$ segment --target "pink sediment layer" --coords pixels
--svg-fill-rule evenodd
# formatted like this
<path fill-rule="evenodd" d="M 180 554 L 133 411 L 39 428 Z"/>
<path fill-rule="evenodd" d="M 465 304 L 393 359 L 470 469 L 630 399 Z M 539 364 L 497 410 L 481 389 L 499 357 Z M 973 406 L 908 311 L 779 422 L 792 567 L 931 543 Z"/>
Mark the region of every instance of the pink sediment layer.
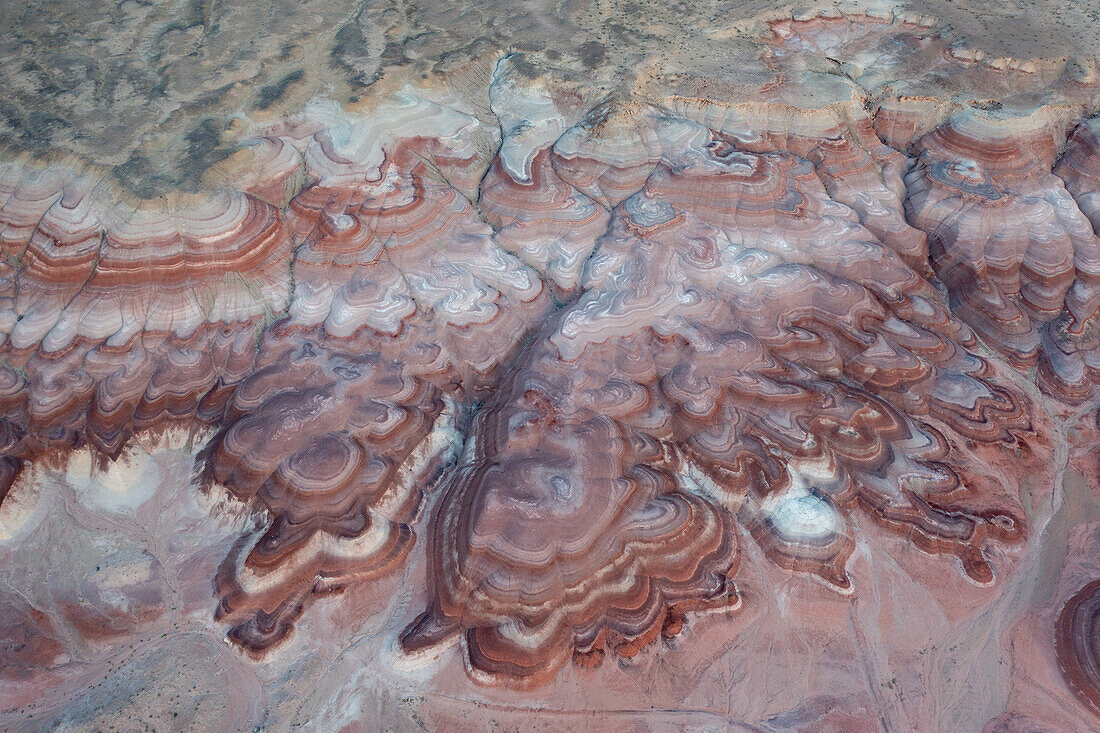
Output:
<path fill-rule="evenodd" d="M 64 169 L 9 164 L 0 175 L 0 356 L 0 500 L 27 461 L 47 460 L 84 445 L 113 460 L 135 433 L 198 422 L 217 428 L 200 459 L 200 480 L 218 483 L 271 517 L 263 536 L 242 538 L 217 575 L 218 612 L 235 643 L 258 653 L 285 639 L 313 597 L 391 573 L 408 557 L 427 492 L 441 478 L 444 486 L 427 522 L 431 604 L 400 638 L 408 652 L 458 637 L 475 678 L 529 687 L 547 681 L 567 661 L 596 664 L 609 652 L 630 656 L 662 634 L 676 634 L 691 610 L 736 607 L 741 524 L 775 564 L 851 592 L 847 565 L 861 521 L 876 521 L 929 553 L 953 556 L 974 583 L 995 582 L 987 548 L 1018 543 L 1029 533 L 1021 503 L 969 455 L 1009 449 L 1038 462 L 1050 453 L 1033 406 L 1008 365 L 983 350 L 983 343 L 1022 371 L 1036 365 L 1040 388 L 1066 403 L 1089 399 L 1099 375 L 1100 149 L 1094 122 L 966 108 L 929 127 L 908 100 L 886 100 L 876 117 L 851 104 L 807 111 L 773 103 L 706 105 L 678 96 L 659 104 L 605 104 L 575 117 L 529 103 L 513 77 L 508 94 L 493 96 L 494 111 L 516 120 L 491 158 L 475 144 L 478 121 L 451 108 L 408 96 L 371 117 L 323 107 L 268 125 L 250 146 L 254 167 L 238 188 L 157 208 L 126 207 L 88 179 Z M 1071 611 L 1059 624 L 1059 648 L 1075 690 L 1091 699 L 1099 685 L 1089 646 L 1073 639 L 1092 630 Z M 838 34 L 787 21 L 776 25 L 772 62 Z M 867 19 L 848 44 L 885 32 L 920 34 L 924 25 Z M 468 449 L 459 464 L 434 436 L 451 416 Z"/>

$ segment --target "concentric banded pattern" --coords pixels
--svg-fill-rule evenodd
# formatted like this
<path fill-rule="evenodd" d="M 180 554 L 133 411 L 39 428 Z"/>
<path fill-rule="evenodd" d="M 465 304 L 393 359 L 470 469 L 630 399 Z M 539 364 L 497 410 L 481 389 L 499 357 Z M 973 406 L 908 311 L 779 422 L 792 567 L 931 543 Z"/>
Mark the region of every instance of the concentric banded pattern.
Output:
<path fill-rule="evenodd" d="M 227 560 L 218 578 L 219 616 L 234 625 L 230 637 L 257 653 L 284 639 L 311 596 L 384 575 L 401 566 L 415 538 L 411 526 L 426 491 L 457 449 L 453 441 L 428 439 L 444 408 L 445 394 L 465 402 L 476 398 L 495 381 L 497 369 L 548 304 L 540 278 L 496 245 L 468 202 L 439 172 L 477 163 L 463 158 L 462 130 L 477 123 L 458 115 L 452 142 L 410 140 L 368 127 L 354 130 L 380 146 L 340 149 L 341 130 L 323 129 L 297 144 L 303 148 L 310 176 L 316 180 L 290 202 L 287 214 L 298 245 L 294 269 L 295 290 L 288 317 L 271 326 L 261 342 L 255 371 L 237 390 L 222 429 L 207 449 L 205 476 L 246 500 L 259 502 L 274 519 L 266 533 L 253 544 L 244 543 Z"/>
<path fill-rule="evenodd" d="M 1024 535 L 1022 508 L 1007 496 L 977 492 L 948 464 L 947 434 L 993 443 L 1028 433 L 1027 399 L 997 378 L 994 366 L 967 350 L 974 336 L 943 309 L 929 285 L 859 224 L 853 211 L 832 201 L 809 163 L 787 155 L 734 152 L 702 127 L 689 146 L 667 152 L 640 192 L 613 209 L 611 226 L 588 263 L 583 295 L 545 327 L 505 385 L 474 423 L 476 453 L 470 465 L 458 471 L 431 522 L 433 604 L 402 636 L 404 648 L 415 652 L 459 633 L 474 674 L 537 685 L 572 656 L 585 663 L 610 651 L 631 655 L 690 607 L 735 603 L 736 519 L 748 528 L 772 560 L 789 569 L 814 573 L 844 593 L 852 588 L 844 565 L 852 551 L 853 513 L 860 508 L 932 553 L 953 553 L 976 583 L 990 583 L 994 574 L 981 549 L 986 541 L 1014 542 Z M 690 463 L 707 475 L 710 492 L 680 478 Z"/>
<path fill-rule="evenodd" d="M 103 187 L 59 169 L 38 170 L 9 166 L 0 185 L 0 228 L 6 260 L 0 287 L 6 336 L 0 346 L 7 389 L 0 405 L 0 415 L 6 423 L 6 463 L 16 468 L 0 480 L 0 496 L 7 491 L 24 459 L 87 444 L 111 459 L 118 456 L 133 433 L 174 424 L 217 421 L 230 391 L 252 368 L 257 334 L 270 315 L 285 309 L 290 289 L 290 238 L 279 211 L 246 193 L 220 192 L 201 199 L 180 200 L 173 209 L 134 209 L 112 200 Z"/>
<path fill-rule="evenodd" d="M 254 137 L 215 171 L 226 188 L 160 203 L 122 201 L 110 186 L 56 165 L 8 165 L 0 173 L 0 495 L 28 459 L 59 458 L 78 445 L 116 459 L 134 433 L 199 422 L 216 426 L 198 471 L 259 511 L 263 529 L 240 538 L 216 575 L 217 614 L 235 643 L 259 655 L 284 640 L 315 597 L 391 575 L 405 566 L 418 534 L 428 539 L 430 601 L 400 637 L 404 650 L 424 656 L 455 639 L 475 680 L 530 688 L 547 681 L 570 661 L 590 666 L 680 632 L 692 611 L 738 608 L 737 576 L 748 541 L 781 569 L 814 577 L 840 593 L 859 593 L 847 566 L 867 521 L 958 568 L 974 583 L 987 586 L 1012 567 L 1004 548 L 1027 537 L 1026 515 L 1003 469 L 991 470 L 983 452 L 1048 459 L 1037 413 L 1012 370 L 1037 367 L 1040 387 L 1066 402 L 1088 399 L 1096 377 L 1098 149 L 1094 122 L 1078 124 L 1053 175 L 1050 171 L 1074 123 L 1065 107 L 1027 114 L 889 92 L 871 117 L 861 82 L 918 68 L 963 77 L 979 72 L 924 21 L 858 18 L 771 22 L 759 62 L 773 75 L 748 93 L 707 100 L 691 80 L 652 95 L 586 90 L 519 56 L 500 59 L 481 106 L 424 88 L 346 108 L 324 101 L 250 128 Z M 1086 598 L 1058 626 L 1063 669 L 1076 690 L 1095 675 L 1079 612 Z M 1005 66 L 995 73 L 997 89 L 1035 92 L 1043 71 Z"/>
<path fill-rule="evenodd" d="M 1100 714 L 1100 579 L 1089 583 L 1067 600 L 1059 615 L 1055 630 L 1055 639 L 1059 665 L 1063 675 L 1076 696 L 1095 713 Z"/>
<path fill-rule="evenodd" d="M 1096 372 L 1089 365 L 1097 360 L 1095 338 L 1100 268 L 1100 239 L 1059 178 L 1049 172 L 1065 132 L 1044 119 L 999 118 L 974 112 L 954 117 L 917 142 L 920 164 L 908 175 L 910 219 L 929 234 L 932 265 L 952 294 L 953 307 L 1020 370 L 1039 364 L 1040 383 L 1049 391 L 1071 402 L 1090 397 Z"/>

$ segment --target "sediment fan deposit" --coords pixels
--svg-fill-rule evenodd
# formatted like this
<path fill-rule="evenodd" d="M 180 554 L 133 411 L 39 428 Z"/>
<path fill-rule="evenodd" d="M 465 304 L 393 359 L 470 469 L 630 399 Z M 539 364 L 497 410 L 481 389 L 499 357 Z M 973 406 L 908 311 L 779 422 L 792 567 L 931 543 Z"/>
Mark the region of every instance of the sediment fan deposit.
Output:
<path fill-rule="evenodd" d="M 847 567 L 863 530 L 873 524 L 986 587 L 1008 573 L 1031 528 L 1010 467 L 1046 466 L 1055 459 L 1038 393 L 1068 410 L 1093 398 L 1100 373 L 1100 125 L 1089 117 L 1100 97 L 1097 69 L 1062 61 L 990 59 L 960 49 L 929 19 L 854 15 L 756 21 L 756 61 L 737 78 L 718 80 L 640 72 L 632 86 L 597 86 L 539 54 L 495 54 L 484 78 L 472 72 L 451 84 L 407 84 L 351 104 L 316 98 L 298 112 L 243 119 L 237 152 L 212 169 L 222 187 L 142 201 L 75 160 L 14 159 L 0 167 L 0 501 L 38 464 L 61 465 L 73 450 L 87 448 L 103 463 L 121 458 L 136 434 L 207 426 L 195 483 L 221 486 L 263 516 L 263 529 L 240 537 L 216 575 L 217 617 L 234 643 L 257 655 L 283 642 L 315 597 L 394 575 L 421 541 L 428 556 L 427 608 L 411 611 L 398 645 L 407 656 L 424 659 L 456 639 L 474 680 L 529 688 L 551 680 L 568 661 L 590 666 L 678 634 L 694 612 L 736 609 L 741 601 L 735 577 L 749 541 L 780 569 L 817 578 L 838 594 L 859 593 Z M 1068 686 L 1093 711 L 1098 707 L 1094 581 L 1068 602 L 1053 631 Z"/>

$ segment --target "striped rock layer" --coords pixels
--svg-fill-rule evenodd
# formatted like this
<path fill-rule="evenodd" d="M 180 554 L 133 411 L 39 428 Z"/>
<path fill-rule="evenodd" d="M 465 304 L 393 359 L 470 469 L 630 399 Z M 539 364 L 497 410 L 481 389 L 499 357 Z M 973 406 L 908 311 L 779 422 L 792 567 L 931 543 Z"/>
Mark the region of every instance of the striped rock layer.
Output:
<path fill-rule="evenodd" d="M 418 534 L 427 539 L 429 602 L 401 634 L 400 647 L 414 655 L 457 639 L 475 680 L 528 687 L 546 682 L 568 661 L 590 665 L 680 632 L 689 613 L 739 605 L 735 576 L 747 541 L 786 571 L 814 576 L 840 593 L 857 592 L 846 567 L 864 523 L 873 522 L 929 554 L 950 557 L 975 584 L 996 582 L 992 549 L 1020 543 L 1030 530 L 1012 481 L 980 457 L 996 450 L 1044 456 L 1037 409 L 1020 384 L 1030 377 L 1053 399 L 1076 404 L 1092 397 L 1100 372 L 1100 127 L 1065 106 L 1023 110 L 916 95 L 885 95 L 871 113 L 856 88 L 906 68 L 991 77 L 1004 96 L 1033 93 L 1044 70 L 961 56 L 922 21 L 870 18 L 775 20 L 761 62 L 790 81 L 741 98 L 711 99 L 677 90 L 649 96 L 564 95 L 554 77 L 504 57 L 488 89 L 492 126 L 458 103 L 406 90 L 363 112 L 319 100 L 300 113 L 255 125 L 235 160 L 239 172 L 218 191 L 134 204 L 88 172 L 26 161 L 0 166 L 0 501 L 26 467 L 87 446 L 106 461 L 120 457 L 134 434 L 176 426 L 212 428 L 196 467 L 199 484 L 219 484 L 262 514 L 264 528 L 236 543 L 216 577 L 217 613 L 233 643 L 258 654 L 286 639 L 311 600 L 402 569 Z M 1076 693 L 1096 706 L 1094 587 L 1068 605 L 1057 630 L 1063 667 Z M 840 91 L 828 104 L 798 103 L 807 58 L 849 59 L 820 85 Z M 1058 77 L 1062 99 L 1088 94 L 1086 83 Z M 887 59 L 873 54 L 884 42 L 900 51 Z"/>

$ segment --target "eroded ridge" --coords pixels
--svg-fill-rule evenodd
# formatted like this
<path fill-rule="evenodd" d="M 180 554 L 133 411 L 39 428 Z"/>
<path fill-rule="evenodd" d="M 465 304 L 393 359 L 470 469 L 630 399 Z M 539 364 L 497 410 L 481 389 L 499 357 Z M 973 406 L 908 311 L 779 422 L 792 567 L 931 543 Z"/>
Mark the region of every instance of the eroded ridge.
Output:
<path fill-rule="evenodd" d="M 815 55 L 877 100 L 873 123 L 878 138 L 909 157 L 903 189 L 907 222 L 927 234 L 930 263 L 951 294 L 952 310 L 1021 371 L 1037 367 L 1040 388 L 1064 402 L 1079 403 L 1092 397 L 1096 380 L 1097 261 L 1100 243 L 1088 218 L 1091 184 L 1088 120 L 1067 140 L 1067 135 L 1094 104 L 1100 87 L 1095 59 L 998 59 L 962 47 L 932 19 L 913 16 L 884 18 L 870 14 L 771 21 L 765 60 L 793 76 Z M 898 247 L 863 216 L 860 205 L 829 190 L 835 198 L 853 207 L 882 241 Z"/>
<path fill-rule="evenodd" d="M 168 208 L 137 209 L 112 199 L 110 190 L 63 168 L 36 169 L 12 164 L 0 170 L 0 318 L 5 336 L 0 348 L 0 437 L 5 464 L 0 470 L 0 500 L 26 460 L 88 445 L 107 458 L 117 458 L 134 432 L 161 429 L 167 424 L 216 423 L 234 386 L 251 371 L 257 337 L 271 315 L 285 309 L 290 289 L 290 237 L 280 213 L 273 206 L 242 192 L 223 192 L 199 199 L 183 197 Z"/>
<path fill-rule="evenodd" d="M 932 265 L 951 293 L 953 308 L 1020 370 L 1039 365 L 1039 382 L 1046 390 L 1068 401 L 1081 401 L 1092 395 L 1098 357 L 1095 340 L 1100 301 L 1100 240 L 1059 177 L 1050 172 L 1066 131 L 1038 114 L 1029 118 L 972 111 L 956 115 L 917 142 L 918 164 L 909 175 L 907 207 L 911 221 L 929 233 Z"/>
<path fill-rule="evenodd" d="M 260 652 L 285 637 L 310 596 L 383 575 L 400 566 L 414 541 L 410 524 L 421 506 L 422 493 L 453 454 L 454 439 L 427 440 L 448 396 L 466 403 L 480 399 L 517 343 L 548 308 L 548 295 L 538 275 L 498 247 L 466 198 L 449 181 L 463 181 L 478 162 L 464 134 L 476 120 L 425 102 L 406 102 L 373 126 L 345 122 L 325 127 L 300 141 L 308 177 L 316 181 L 291 200 L 286 216 L 298 247 L 294 267 L 295 292 L 287 317 L 270 327 L 260 345 L 255 371 L 237 390 L 222 429 L 206 449 L 206 477 L 266 509 L 273 519 L 261 538 L 238 546 L 218 575 L 219 617 L 234 625 L 229 636 L 249 649 Z M 440 138 L 415 137 L 415 126 L 434 126 Z"/>
<path fill-rule="evenodd" d="M 985 541 L 1014 542 L 1024 537 L 1024 513 L 1016 500 L 988 484 L 980 491 L 951 459 L 947 438 L 1011 444 L 1028 431 L 1027 400 L 972 350 L 973 333 L 948 313 L 929 284 L 863 227 L 854 211 L 832 200 L 810 163 L 786 153 L 757 154 L 735 149 L 708 128 L 668 117 L 653 123 L 671 144 L 640 191 L 613 209 L 610 229 L 587 264 L 584 294 L 544 330 L 505 385 L 474 423 L 475 457 L 457 472 L 432 519 L 430 581 L 435 589 L 432 605 L 401 637 L 406 649 L 417 650 L 458 634 L 474 674 L 527 686 L 543 681 L 571 657 L 586 664 L 610 649 L 629 656 L 660 634 L 678 629 L 685 609 L 737 602 L 730 578 L 737 565 L 736 521 L 748 528 L 773 562 L 814 574 L 841 591 L 851 588 L 845 565 L 852 548 L 852 516 L 859 511 L 909 537 L 928 552 L 955 554 L 972 580 L 988 584 L 994 575 L 981 549 Z M 706 475 L 705 488 L 682 478 L 691 465 Z"/>
<path fill-rule="evenodd" d="M 637 89 L 589 88 L 531 57 L 499 56 L 481 107 L 427 86 L 348 106 L 317 100 L 300 113 L 245 124 L 250 136 L 217 171 L 223 189 L 136 205 L 90 174 L 55 165 L 11 164 L 0 170 L 0 501 L 28 460 L 58 459 L 79 446 L 113 461 L 135 433 L 200 422 L 217 428 L 197 462 L 201 483 L 220 484 L 257 511 L 263 530 L 240 538 L 216 576 L 217 614 L 234 643 L 258 655 L 287 638 L 311 599 L 403 569 L 417 532 L 428 537 L 430 604 L 401 636 L 401 647 L 418 656 L 457 638 L 474 679 L 528 688 L 546 682 L 568 662 L 597 665 L 609 652 L 625 657 L 682 628 L 688 612 L 738 607 L 735 579 L 747 539 L 782 569 L 811 575 L 841 593 L 856 592 L 847 567 L 863 521 L 875 521 L 927 553 L 955 558 L 969 579 L 984 586 L 1005 570 L 989 549 L 1020 542 L 1029 532 L 1012 479 L 981 456 L 1009 452 L 1017 462 L 1043 453 L 1042 417 L 995 351 L 1062 401 L 1086 401 L 1097 377 L 1097 240 L 1100 154 L 1095 121 L 1078 121 L 1097 82 L 1054 67 L 968 57 L 924 19 L 857 17 L 770 21 L 760 57 L 741 86 L 640 74 Z M 1011 98 L 1057 100 L 1022 112 L 965 95 L 928 95 L 929 78 L 980 86 Z M 1068 640 L 1060 653 L 1074 689 L 1088 689 L 1088 649 Z M 1075 609 L 1065 639 L 1085 638 Z"/>

